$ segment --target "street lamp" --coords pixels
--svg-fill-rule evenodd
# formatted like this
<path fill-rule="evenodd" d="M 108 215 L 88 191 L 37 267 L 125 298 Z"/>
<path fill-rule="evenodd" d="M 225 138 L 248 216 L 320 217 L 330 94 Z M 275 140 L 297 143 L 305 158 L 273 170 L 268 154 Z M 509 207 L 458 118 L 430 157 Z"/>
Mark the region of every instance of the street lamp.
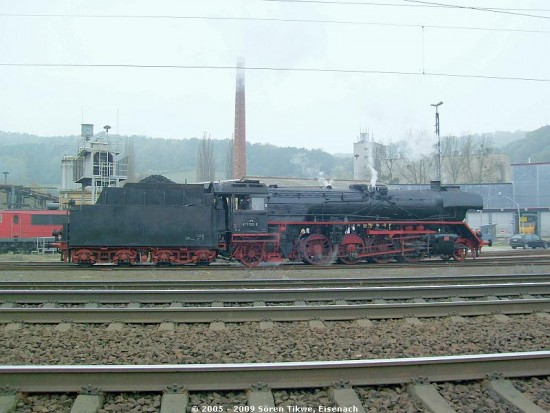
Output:
<path fill-rule="evenodd" d="M 7 177 L 9 174 L 9 172 L 8 171 L 4 171 L 3 174 L 4 175 L 5 185 L 7 185 Z"/>
<path fill-rule="evenodd" d="M 436 111 L 435 116 L 435 130 L 437 137 L 437 147 L 438 149 L 436 163 L 436 169 L 437 179 L 435 180 L 441 181 L 441 156 L 440 133 L 440 129 L 439 118 L 438 107 L 444 103 L 441 100 L 439 103 L 435 104 L 431 104 L 432 107 L 435 107 Z"/>
<path fill-rule="evenodd" d="M 520 217 L 521 219 L 520 211 L 520 207 L 518 203 L 513 199 L 505 195 L 502 195 L 500 191 L 497 196 L 502 197 L 509 200 L 515 205 L 517 209 L 518 219 L 518 226 L 517 224 L 518 234 L 520 231 Z M 514 226 L 514 232 L 515 230 L 515 224 Z"/>
<path fill-rule="evenodd" d="M 483 223 L 483 213 L 486 208 L 488 205 L 491 198 L 494 198 L 494 196 L 491 196 L 483 202 L 483 209 L 478 211 L 480 214 L 480 224 L 479 226 L 482 231 Z M 492 217 L 490 212 L 489 215 L 489 219 L 488 224 L 491 225 L 492 223 Z"/>

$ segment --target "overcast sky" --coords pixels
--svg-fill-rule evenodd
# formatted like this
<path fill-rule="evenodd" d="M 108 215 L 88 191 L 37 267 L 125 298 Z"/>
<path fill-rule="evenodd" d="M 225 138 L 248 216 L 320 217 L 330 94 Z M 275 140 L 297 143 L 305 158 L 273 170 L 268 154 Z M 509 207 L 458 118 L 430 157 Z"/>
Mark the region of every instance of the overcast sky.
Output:
<path fill-rule="evenodd" d="M 96 124 L 96 132 L 107 123 L 119 134 L 172 138 L 201 137 L 205 131 L 218 140 L 232 137 L 234 123 L 235 67 L 238 56 L 244 56 L 248 68 L 315 69 L 306 71 L 249 69 L 246 74 L 247 138 L 248 142 L 322 149 L 332 153 L 351 152 L 361 129 L 370 131 L 378 141 L 387 142 L 404 138 L 408 130 L 425 131 L 435 142 L 433 103 L 444 102 L 441 108 L 441 135 L 536 129 L 550 122 L 550 2 L 543 0 L 442 0 L 438 3 L 481 7 L 522 8 L 497 12 L 437 7 L 403 0 L 337 0 L 323 4 L 317 1 L 210 0 L 0 0 L 0 130 L 50 136 L 79 134 L 81 122 Z M 183 66 L 196 68 L 57 67 L 8 66 L 4 64 L 132 65 Z M 454 75 L 541 79 L 537 81 L 420 75 L 424 72 Z M 326 22 L 287 22 L 255 19 L 317 20 Z M 216 18 L 245 18 L 253 20 L 189 19 L 198 16 Z M 91 17 L 20 16 L 29 14 L 87 16 Z M 529 14 L 545 18 L 514 15 L 509 13 Z M 154 18 L 150 16 L 169 16 L 186 18 Z M 499 29 L 507 30 L 473 30 L 468 28 Z M 409 73 L 367 73 L 372 71 Z"/>

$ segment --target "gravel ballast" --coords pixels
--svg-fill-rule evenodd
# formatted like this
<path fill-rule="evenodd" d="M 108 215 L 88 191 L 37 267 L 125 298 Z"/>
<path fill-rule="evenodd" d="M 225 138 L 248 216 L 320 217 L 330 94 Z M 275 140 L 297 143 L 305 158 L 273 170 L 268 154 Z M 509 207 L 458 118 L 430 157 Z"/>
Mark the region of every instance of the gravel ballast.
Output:
<path fill-rule="evenodd" d="M 361 327 L 355 322 L 324 322 L 325 328 L 311 328 L 308 322 L 274 323 L 272 329 L 260 329 L 259 323 L 228 323 L 223 330 L 213 331 L 208 324 L 178 324 L 173 332 L 158 330 L 159 325 L 128 324 L 120 331 L 107 331 L 107 324 L 73 324 L 67 332 L 55 331 L 55 325 L 24 325 L 21 329 L 7 330 L 0 324 L 0 363 L 21 365 L 56 364 L 158 364 L 266 362 L 351 359 L 367 359 L 550 350 L 550 322 L 535 315 L 509 316 L 508 322 L 497 322 L 494 316 L 465 317 L 466 322 L 457 322 L 449 317 L 422 319 L 420 325 L 410 324 L 403 320 L 374 320 L 371 327 Z M 255 269 L 241 269 L 233 273 L 220 271 L 167 271 L 157 270 L 118 272 L 103 269 L 77 272 L 41 271 L 4 271 L 0 276 L 5 280 L 111 280 L 118 277 L 130 280 L 159 279 L 231 279 L 293 278 L 385 275 L 400 276 L 435 274 L 461 275 L 468 272 L 529 274 L 535 270 L 530 266 L 490 267 L 479 269 L 466 269 L 458 264 L 445 269 L 384 269 L 382 265 L 366 269 L 327 270 L 322 272 L 302 270 L 290 271 Z M 514 412 L 487 394 L 482 382 L 437 383 L 440 390 L 458 412 Z M 354 389 L 368 413 L 389 412 L 421 412 L 421 408 L 404 386 L 369 386 Z M 101 412 L 160 412 L 161 393 L 107 394 Z M 15 412 L 69 412 L 76 395 L 22 395 Z M 272 390 L 276 406 L 295 405 L 312 406 L 331 405 L 326 389 Z M 190 392 L 187 412 L 191 412 L 191 406 L 246 405 L 246 392 Z M 525 380 L 512 380 L 517 389 L 542 408 L 550 411 L 550 379 L 542 377 Z"/>
<path fill-rule="evenodd" d="M 161 402 L 161 394 L 129 394 L 125 393 L 119 394 L 111 394 L 107 393 L 105 396 L 105 400 L 102 408 L 97 411 L 97 413 L 112 413 L 116 412 L 139 413 L 153 413 L 160 412 Z"/>
<path fill-rule="evenodd" d="M 69 413 L 74 402 L 74 398 L 64 394 L 60 395 L 55 394 L 41 395 L 33 395 L 21 394 L 17 403 L 15 413 L 34 413 L 38 412 L 43 413 Z"/>
<path fill-rule="evenodd" d="M 491 394 L 483 385 L 481 382 L 468 382 L 458 383 L 445 383 L 438 385 L 438 390 L 441 395 L 451 406 L 455 411 L 460 412 L 507 413 L 522 413 L 519 409 L 509 406 L 495 398 Z"/>
<path fill-rule="evenodd" d="M 533 378 L 529 380 L 514 380 L 513 383 L 516 388 L 523 393 L 531 401 L 544 410 L 550 411 L 550 376 L 545 378 Z"/>
<path fill-rule="evenodd" d="M 174 364 L 309 361 L 388 358 L 548 350 L 550 341 L 550 323 L 534 315 L 509 316 L 509 322 L 498 322 L 491 316 L 465 318 L 466 322 L 454 322 L 449 318 L 423 319 L 420 325 L 407 323 L 403 320 L 387 320 L 373 321 L 373 327 L 361 327 L 355 322 L 324 322 L 325 328 L 311 329 L 308 322 L 274 323 L 273 329 L 259 329 L 259 323 L 228 323 L 223 330 L 211 330 L 209 324 L 178 324 L 174 332 L 158 331 L 158 324 L 128 324 L 120 331 L 108 331 L 105 324 L 76 324 L 66 332 L 55 331 L 52 325 L 24 325 L 22 329 L 8 331 L 0 328 L 0 364 Z"/>
<path fill-rule="evenodd" d="M 367 413 L 382 413 L 386 412 L 405 413 L 414 413 L 423 411 L 419 403 L 412 398 L 404 387 L 400 386 L 374 386 L 372 387 L 360 387 L 355 389 L 359 397 L 364 408 Z"/>

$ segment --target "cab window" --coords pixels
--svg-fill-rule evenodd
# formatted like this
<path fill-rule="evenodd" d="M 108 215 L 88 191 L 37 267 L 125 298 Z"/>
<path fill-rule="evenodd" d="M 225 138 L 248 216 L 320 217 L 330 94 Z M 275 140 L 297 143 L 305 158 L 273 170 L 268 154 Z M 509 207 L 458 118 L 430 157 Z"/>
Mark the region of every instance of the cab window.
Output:
<path fill-rule="evenodd" d="M 238 210 L 266 211 L 266 201 L 265 197 L 259 196 L 255 196 L 243 195 L 235 197 L 235 209 Z"/>
<path fill-rule="evenodd" d="M 250 209 L 250 201 L 248 196 L 240 196 L 236 197 L 236 209 L 239 210 L 246 210 Z"/>
<path fill-rule="evenodd" d="M 265 208 L 265 199 L 262 197 L 252 197 L 251 202 L 251 209 L 255 211 L 263 211 Z"/>
<path fill-rule="evenodd" d="M 44 214 L 38 215 L 31 215 L 31 225 L 63 225 L 66 221 L 66 215 Z"/>
<path fill-rule="evenodd" d="M 13 218 L 13 224 L 17 224 L 19 223 L 19 219 L 18 215 L 14 215 Z"/>

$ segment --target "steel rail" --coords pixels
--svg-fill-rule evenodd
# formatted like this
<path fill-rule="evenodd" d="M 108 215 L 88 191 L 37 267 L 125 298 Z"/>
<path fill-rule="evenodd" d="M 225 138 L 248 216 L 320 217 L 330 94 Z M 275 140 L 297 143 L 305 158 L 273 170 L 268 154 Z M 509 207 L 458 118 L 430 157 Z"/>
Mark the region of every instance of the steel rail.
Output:
<path fill-rule="evenodd" d="M 167 289 L 184 288 L 188 289 L 265 288 L 296 288 L 313 286 L 322 287 L 339 287 L 346 288 L 362 286 L 420 285 L 424 284 L 433 285 L 437 283 L 449 283 L 460 284 L 473 283 L 477 284 L 500 283 L 529 283 L 550 281 L 550 273 L 466 275 L 428 275 L 424 276 L 391 274 L 391 276 L 371 275 L 364 277 L 346 277 L 306 278 L 297 270 L 297 278 L 258 278 L 219 280 L 178 279 L 162 280 L 131 280 L 109 279 L 104 281 L 88 280 L 32 281 L 0 281 L 0 290 L 41 289 L 93 289 L 97 290 L 126 289 Z"/>
<path fill-rule="evenodd" d="M 422 376 L 434 382 L 484 379 L 488 374 L 498 371 L 506 377 L 545 376 L 550 374 L 550 351 L 529 352 L 391 359 L 312 362 L 222 364 L 144 365 L 70 365 L 48 366 L 0 366 L 0 386 L 9 386 L 23 392 L 79 392 L 82 387 L 95 386 L 102 391 L 116 392 L 137 391 L 162 391 L 168 386 L 179 384 L 191 391 L 233 390 L 244 390 L 257 383 L 266 383 L 271 389 L 284 388 L 326 387 L 344 380 L 355 386 L 410 383 L 412 378 Z"/>
<path fill-rule="evenodd" d="M 550 299 L 544 299 L 523 299 L 414 303 L 356 304 L 346 305 L 307 305 L 273 306 L 221 307 L 121 308 L 5 308 L 0 308 L 0 323 L 20 322 L 31 323 L 61 323 L 65 322 L 86 323 L 109 323 L 115 321 L 130 323 L 160 323 L 168 321 L 178 323 L 208 323 L 217 321 L 228 322 L 257 322 L 267 320 L 282 322 L 287 321 L 306 321 L 319 319 L 329 321 L 353 320 L 362 318 L 377 319 L 416 317 L 427 318 L 448 316 L 452 314 L 464 316 L 478 316 L 498 313 L 505 314 L 526 314 L 534 312 L 550 312 Z"/>
<path fill-rule="evenodd" d="M 268 302 L 319 301 L 350 300 L 371 300 L 379 298 L 394 300 L 406 300 L 420 297 L 429 299 L 454 297 L 470 298 L 490 295 L 501 296 L 519 296 L 528 294 L 541 295 L 550 295 L 550 286 L 550 282 L 463 285 L 389 286 L 358 287 L 352 288 L 316 288 L 313 283 L 311 287 L 244 289 L 174 289 L 166 290 L 152 289 L 143 290 L 127 289 L 107 290 L 103 289 L 67 290 L 52 289 L 48 290 L 33 289 L 19 290 L 0 290 L 0 302 L 23 303 L 45 303 L 50 302 L 79 304 L 92 302 L 105 304 L 138 302 L 143 303 L 170 303 L 174 302 L 197 303 L 210 303 L 214 301 L 248 303 L 261 301 Z"/>
<path fill-rule="evenodd" d="M 389 269 L 406 267 L 411 268 L 487 267 L 500 264 L 505 265 L 510 261 L 517 265 L 550 265 L 550 257 L 546 255 L 521 255 L 507 254 L 481 257 L 475 260 L 468 260 L 459 263 L 453 262 L 448 262 L 435 258 L 412 263 L 393 262 L 382 264 L 376 264 L 363 262 L 355 265 L 327 265 L 310 267 L 315 270 L 332 268 L 345 269 L 351 268 L 360 269 Z M 49 262 L 0 262 L 0 271 L 16 270 L 21 271 L 34 271 L 38 269 L 85 271 L 101 270 L 106 271 L 127 271 L 131 270 L 146 271 L 152 268 L 159 271 L 210 271 L 214 268 L 219 271 L 229 271 L 237 269 L 248 270 L 245 266 L 236 262 L 221 262 L 206 266 L 188 265 L 162 266 L 153 266 L 147 263 L 142 265 L 124 266 L 108 265 L 104 264 L 88 266 L 77 265 L 71 263 Z M 255 270 L 267 270 L 276 267 L 283 271 L 293 270 L 299 268 L 303 268 L 305 264 L 293 262 L 285 262 L 278 264 L 266 264 L 255 268 Z"/>

